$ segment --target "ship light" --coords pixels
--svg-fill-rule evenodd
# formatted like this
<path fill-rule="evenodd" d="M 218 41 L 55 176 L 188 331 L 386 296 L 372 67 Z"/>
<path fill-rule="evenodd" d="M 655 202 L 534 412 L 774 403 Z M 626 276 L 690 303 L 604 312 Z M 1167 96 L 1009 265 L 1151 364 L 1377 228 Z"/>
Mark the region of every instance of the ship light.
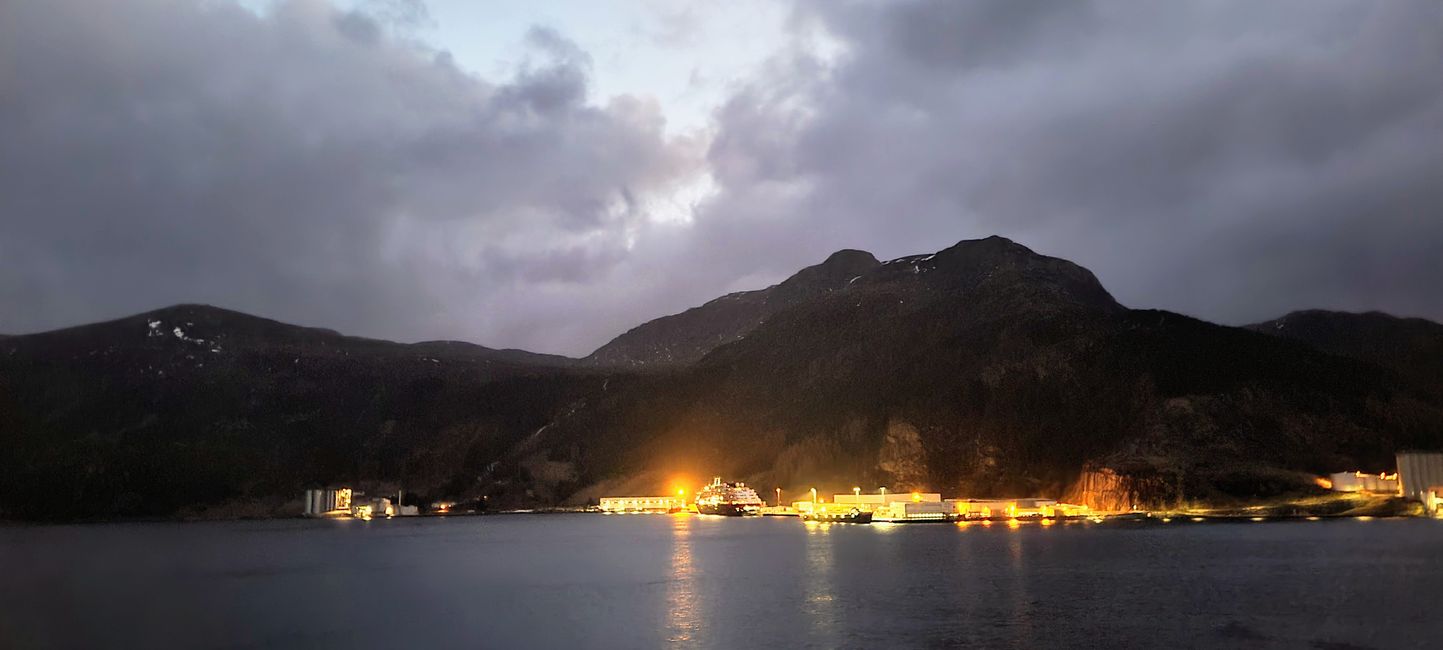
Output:
<path fill-rule="evenodd" d="M 911 496 L 912 496 L 912 500 L 915 502 L 920 502 L 922 499 L 920 493 L 916 492 L 913 492 Z"/>

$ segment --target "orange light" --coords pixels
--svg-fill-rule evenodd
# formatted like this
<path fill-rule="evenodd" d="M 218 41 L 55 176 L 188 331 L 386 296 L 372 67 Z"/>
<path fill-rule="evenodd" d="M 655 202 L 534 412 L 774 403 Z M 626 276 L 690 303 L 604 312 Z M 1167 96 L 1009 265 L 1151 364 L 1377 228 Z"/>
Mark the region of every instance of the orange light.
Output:
<path fill-rule="evenodd" d="M 911 496 L 912 496 L 912 500 L 915 502 L 921 502 L 922 499 L 920 493 L 916 492 L 913 492 Z"/>
<path fill-rule="evenodd" d="M 1332 489 L 1333 485 L 1332 481 L 1327 478 L 1321 477 L 1316 477 L 1314 480 L 1315 484 L 1324 489 Z"/>

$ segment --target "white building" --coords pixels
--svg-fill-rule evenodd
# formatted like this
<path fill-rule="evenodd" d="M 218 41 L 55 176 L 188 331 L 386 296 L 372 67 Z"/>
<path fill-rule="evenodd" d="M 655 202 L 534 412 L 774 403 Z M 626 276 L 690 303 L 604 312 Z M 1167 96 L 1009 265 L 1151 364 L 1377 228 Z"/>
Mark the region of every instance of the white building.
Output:
<path fill-rule="evenodd" d="M 348 513 L 351 508 L 352 490 L 348 488 L 341 488 L 337 489 L 313 489 L 305 491 L 304 500 L 304 515 L 313 517 Z"/>
<path fill-rule="evenodd" d="M 1366 474 L 1359 472 L 1339 472 L 1328 475 L 1332 491 L 1349 492 L 1370 492 L 1400 494 L 1400 484 L 1398 474 Z"/>
<path fill-rule="evenodd" d="M 850 493 L 833 495 L 832 502 L 841 505 L 856 506 L 864 510 L 874 510 L 888 504 L 900 502 L 943 502 L 940 493 L 903 492 L 901 493 L 871 494 Z"/>
<path fill-rule="evenodd" d="M 1443 485 L 1443 452 L 1398 452 L 1396 456 L 1400 494 L 1406 498 L 1422 500 L 1426 508 L 1431 505 L 1430 492 L 1437 493 L 1439 487 Z"/>
<path fill-rule="evenodd" d="M 955 510 L 952 504 L 944 502 L 939 499 L 934 501 L 922 501 L 904 500 L 892 501 L 876 509 L 873 514 L 873 522 L 892 522 L 896 523 L 949 521 L 955 518 Z"/>
<path fill-rule="evenodd" d="M 952 499 L 948 500 L 960 517 L 968 519 L 1020 518 L 1037 517 L 1069 517 L 1090 515 L 1088 506 L 1060 503 L 1053 499 L 1037 498 L 1010 498 L 1008 499 Z"/>
<path fill-rule="evenodd" d="M 641 497 L 601 497 L 600 502 L 600 510 L 609 513 L 663 513 L 684 510 L 687 506 L 685 499 L 680 497 L 660 496 L 643 496 Z"/>

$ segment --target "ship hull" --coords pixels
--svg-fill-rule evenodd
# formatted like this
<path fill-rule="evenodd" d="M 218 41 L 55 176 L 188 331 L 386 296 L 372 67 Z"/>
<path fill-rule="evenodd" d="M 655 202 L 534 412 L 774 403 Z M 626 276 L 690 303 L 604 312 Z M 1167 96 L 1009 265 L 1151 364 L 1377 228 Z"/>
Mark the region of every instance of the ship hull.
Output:
<path fill-rule="evenodd" d="M 710 505 L 697 505 L 698 511 L 701 514 L 725 516 L 745 516 L 758 513 L 744 506 L 736 504 L 712 504 Z"/>
<path fill-rule="evenodd" d="M 826 513 L 804 513 L 799 516 L 805 521 L 825 523 L 851 523 L 866 524 L 872 522 L 873 514 L 869 512 L 858 512 L 854 513 L 840 513 L 836 514 Z"/>

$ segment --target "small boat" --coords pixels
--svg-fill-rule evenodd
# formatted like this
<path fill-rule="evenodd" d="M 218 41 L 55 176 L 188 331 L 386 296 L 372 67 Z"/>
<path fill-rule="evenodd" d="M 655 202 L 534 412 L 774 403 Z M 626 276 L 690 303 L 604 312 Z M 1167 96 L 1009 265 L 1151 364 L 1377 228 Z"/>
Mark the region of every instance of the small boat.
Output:
<path fill-rule="evenodd" d="M 873 513 L 862 511 L 856 508 L 843 511 L 832 511 L 825 509 L 812 512 L 804 512 L 800 514 L 801 520 L 827 523 L 853 523 L 866 524 L 872 521 Z"/>

